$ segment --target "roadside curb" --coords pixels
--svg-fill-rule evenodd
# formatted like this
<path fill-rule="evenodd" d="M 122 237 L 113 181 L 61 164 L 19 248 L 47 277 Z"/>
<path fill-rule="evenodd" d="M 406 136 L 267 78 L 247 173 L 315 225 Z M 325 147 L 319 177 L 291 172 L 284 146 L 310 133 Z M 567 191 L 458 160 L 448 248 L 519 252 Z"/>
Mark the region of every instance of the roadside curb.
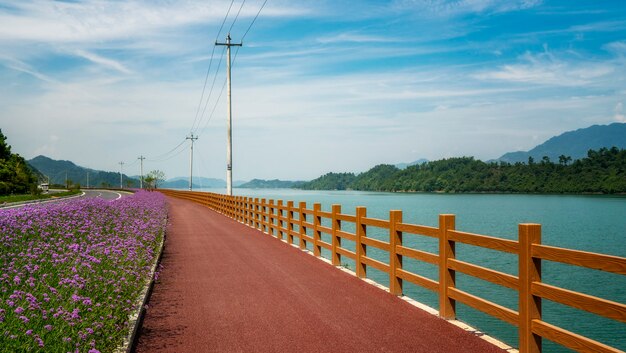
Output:
<path fill-rule="evenodd" d="M 150 280 L 144 287 L 136 303 L 137 305 L 137 310 L 129 316 L 130 327 L 128 335 L 124 339 L 123 344 L 114 350 L 115 353 L 131 353 L 133 350 L 137 333 L 142 323 L 145 313 L 145 306 L 148 301 L 154 285 L 154 275 L 159 264 L 160 264 L 163 253 L 164 245 L 167 234 L 167 219 L 166 217 L 163 236 L 159 245 L 157 259 L 153 265 L 150 272 Z"/>
<path fill-rule="evenodd" d="M 9 203 L 2 205 L 0 205 L 0 209 L 8 209 L 17 207 L 30 204 L 41 204 L 53 202 L 58 202 L 58 201 L 71 199 L 81 197 L 86 193 L 81 191 L 81 194 L 66 196 L 52 198 L 32 200 Z"/>

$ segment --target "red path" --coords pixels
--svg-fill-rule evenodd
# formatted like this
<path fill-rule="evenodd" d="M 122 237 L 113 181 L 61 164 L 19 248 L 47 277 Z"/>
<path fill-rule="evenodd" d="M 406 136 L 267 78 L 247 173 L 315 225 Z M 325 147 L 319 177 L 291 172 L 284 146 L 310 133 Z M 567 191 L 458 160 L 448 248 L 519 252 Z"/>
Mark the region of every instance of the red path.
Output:
<path fill-rule="evenodd" d="M 155 284 L 144 321 L 138 337 L 136 352 L 295 352 L 299 353 L 318 352 L 505 352 L 481 339 L 418 309 L 398 298 L 274 238 L 239 223 L 192 202 L 170 198 L 170 221 L 159 282 Z"/>

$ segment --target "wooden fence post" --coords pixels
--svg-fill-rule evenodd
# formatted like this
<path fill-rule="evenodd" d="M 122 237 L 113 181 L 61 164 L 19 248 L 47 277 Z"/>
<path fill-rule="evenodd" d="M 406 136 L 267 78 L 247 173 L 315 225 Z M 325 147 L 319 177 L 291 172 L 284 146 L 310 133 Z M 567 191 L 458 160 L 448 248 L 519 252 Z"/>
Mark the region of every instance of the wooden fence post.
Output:
<path fill-rule="evenodd" d="M 294 206 L 294 202 L 292 201 L 288 201 L 287 204 L 287 209 L 288 207 L 287 214 L 287 243 L 292 245 L 293 241 L 293 233 L 294 229 L 293 224 L 294 220 L 293 219 L 294 214 L 293 210 Z"/>
<path fill-rule="evenodd" d="M 278 239 L 282 240 L 284 238 L 284 234 L 283 229 L 285 229 L 284 227 L 284 223 L 283 219 L 284 215 L 283 208 L 284 208 L 283 201 L 282 199 L 277 201 L 277 217 L 278 221 L 277 222 L 278 228 L 277 235 Z"/>
<path fill-rule="evenodd" d="M 366 225 L 362 223 L 362 218 L 365 218 L 367 213 L 365 207 L 360 206 L 356 208 L 356 245 L 355 249 L 356 255 L 355 263 L 356 267 L 356 273 L 357 277 L 361 278 L 365 278 L 367 272 L 366 265 L 362 261 L 363 256 L 367 255 L 367 250 L 366 245 L 362 243 L 362 238 L 366 236 Z"/>
<path fill-rule="evenodd" d="M 389 238 L 390 246 L 389 257 L 390 271 L 389 275 L 390 285 L 389 283 L 390 293 L 399 296 L 403 294 L 403 284 L 402 279 L 397 276 L 397 270 L 402 268 L 402 264 L 403 260 L 401 255 L 397 254 L 396 246 L 402 246 L 402 232 L 397 230 L 397 225 L 402 222 L 402 210 L 391 210 L 389 218 L 390 219 Z"/>
<path fill-rule="evenodd" d="M 300 249 L 305 249 L 306 247 L 305 241 L 303 236 L 306 234 L 306 229 L 303 223 L 306 221 L 306 216 L 304 212 L 306 208 L 306 202 L 300 202 L 299 205 L 299 232 L 300 236 L 299 241 L 299 245 Z"/>
<path fill-rule="evenodd" d="M 338 219 L 338 214 L 342 213 L 341 212 L 341 205 L 335 203 L 332 207 L 332 238 L 331 243 L 332 249 L 331 260 L 333 265 L 337 266 L 341 266 L 341 256 L 338 252 L 338 249 L 341 245 L 341 238 L 338 233 L 341 229 L 341 220 Z"/>
<path fill-rule="evenodd" d="M 240 195 L 237 199 L 237 204 L 238 210 L 237 208 L 238 216 L 238 221 L 242 223 L 243 223 L 243 197 L 241 196 Z"/>
<path fill-rule="evenodd" d="M 253 227 L 257 229 L 260 229 L 259 222 L 260 215 L 259 212 L 259 198 L 254 198 L 254 223 Z"/>
<path fill-rule="evenodd" d="M 519 224 L 518 228 L 519 244 L 519 319 L 519 353 L 541 353 L 542 349 L 542 338 L 532 332 L 532 321 L 535 319 L 541 319 L 541 297 L 532 295 L 532 282 L 541 282 L 541 259 L 532 257 L 532 244 L 541 244 L 541 225 L 537 224 Z"/>
<path fill-rule="evenodd" d="M 448 288 L 455 288 L 455 271 L 448 268 L 448 259 L 455 259 L 455 243 L 448 240 L 448 230 L 455 230 L 455 215 L 449 214 L 441 214 L 439 217 L 439 307 L 439 313 L 442 318 L 447 319 L 456 319 L 456 301 L 450 298 L 448 294 Z"/>
<path fill-rule="evenodd" d="M 313 212 L 314 210 L 313 219 L 314 228 L 313 231 L 313 241 L 314 255 L 320 258 L 321 254 L 321 247 L 320 243 L 321 239 L 321 231 L 318 229 L 321 225 L 321 216 L 318 214 L 321 210 L 321 203 L 313 203 Z"/>
<path fill-rule="evenodd" d="M 267 205 L 266 200 L 267 199 L 263 198 L 261 200 L 261 208 L 260 206 L 261 212 L 260 210 L 261 218 L 261 225 L 260 229 L 264 232 L 267 232 Z"/>
<path fill-rule="evenodd" d="M 246 205 L 247 221 L 247 225 L 252 227 L 254 225 L 253 220 L 253 200 L 251 197 L 247 197 Z"/>
<path fill-rule="evenodd" d="M 268 219 L 269 225 L 269 234 L 272 236 L 274 236 L 274 227 L 275 229 L 274 222 L 275 219 L 274 214 L 275 209 L 274 205 L 274 201 L 275 200 L 271 199 L 269 201 L 269 215 Z"/>

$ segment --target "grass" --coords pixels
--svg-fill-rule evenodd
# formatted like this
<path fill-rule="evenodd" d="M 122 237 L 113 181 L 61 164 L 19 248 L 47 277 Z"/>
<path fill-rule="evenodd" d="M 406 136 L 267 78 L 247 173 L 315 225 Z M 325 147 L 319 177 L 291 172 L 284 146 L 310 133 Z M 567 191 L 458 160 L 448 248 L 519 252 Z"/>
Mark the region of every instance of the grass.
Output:
<path fill-rule="evenodd" d="M 100 199 L 73 199 L 52 204 L 24 207 L 17 209 L 0 210 L 0 352 L 64 352 L 89 353 L 112 352 L 121 345 L 130 328 L 129 315 L 137 310 L 137 301 L 142 289 L 150 281 L 151 269 L 157 258 L 158 246 L 164 234 L 166 215 L 165 198 L 159 193 L 140 192 L 113 202 Z"/>
<path fill-rule="evenodd" d="M 59 197 L 69 196 L 78 194 L 82 191 L 78 190 L 72 190 L 64 192 L 50 194 L 46 194 L 34 195 L 30 194 L 18 195 L 10 195 L 0 196 L 0 203 L 9 203 L 27 201 L 35 200 L 48 199 Z"/>

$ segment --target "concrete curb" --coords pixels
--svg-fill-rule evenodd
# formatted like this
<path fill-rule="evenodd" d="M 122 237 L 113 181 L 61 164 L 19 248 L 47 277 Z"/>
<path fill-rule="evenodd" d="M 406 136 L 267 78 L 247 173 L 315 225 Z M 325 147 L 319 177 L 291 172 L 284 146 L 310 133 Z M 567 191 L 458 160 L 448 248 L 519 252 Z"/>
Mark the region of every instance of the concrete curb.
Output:
<path fill-rule="evenodd" d="M 58 201 L 71 199 L 81 197 L 86 194 L 82 191 L 81 194 L 75 195 L 65 196 L 48 199 L 41 199 L 9 203 L 2 205 L 0 205 L 0 209 L 7 209 L 14 208 L 30 204 L 41 204 L 53 202 L 58 202 Z"/>
<path fill-rule="evenodd" d="M 137 305 L 137 310 L 129 316 L 130 328 L 128 334 L 125 338 L 121 346 L 114 350 L 114 353 L 131 353 L 133 350 L 137 333 L 142 323 L 145 312 L 145 306 L 149 299 L 154 283 L 154 275 L 159 264 L 160 264 L 163 253 L 164 245 L 167 233 L 164 227 L 164 233 L 158 248 L 158 254 L 156 262 L 153 265 L 150 272 L 150 280 L 144 287 L 136 303 Z M 165 221 L 165 227 L 167 224 L 167 218 Z"/>

